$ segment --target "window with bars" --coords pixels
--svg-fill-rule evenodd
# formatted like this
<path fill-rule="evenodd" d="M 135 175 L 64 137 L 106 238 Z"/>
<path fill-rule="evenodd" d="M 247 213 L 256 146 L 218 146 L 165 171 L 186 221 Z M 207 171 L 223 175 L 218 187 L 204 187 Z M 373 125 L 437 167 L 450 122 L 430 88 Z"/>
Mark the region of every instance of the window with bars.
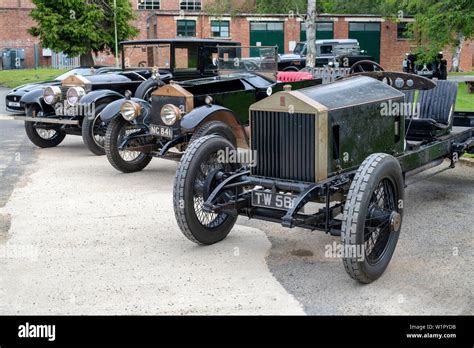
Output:
<path fill-rule="evenodd" d="M 192 20 L 178 20 L 177 23 L 177 36 L 181 36 L 192 37 L 196 36 L 196 21 Z"/>
<path fill-rule="evenodd" d="M 160 1 L 162 0 L 139 0 L 138 3 L 138 10 L 156 10 L 160 9 Z"/>
<path fill-rule="evenodd" d="M 226 38 L 230 36 L 229 27 L 229 21 L 226 21 L 215 20 L 211 21 L 211 27 L 212 37 L 219 37 Z"/>
<path fill-rule="evenodd" d="M 180 9 L 183 10 L 196 11 L 201 10 L 201 0 L 181 0 L 180 3 Z"/>

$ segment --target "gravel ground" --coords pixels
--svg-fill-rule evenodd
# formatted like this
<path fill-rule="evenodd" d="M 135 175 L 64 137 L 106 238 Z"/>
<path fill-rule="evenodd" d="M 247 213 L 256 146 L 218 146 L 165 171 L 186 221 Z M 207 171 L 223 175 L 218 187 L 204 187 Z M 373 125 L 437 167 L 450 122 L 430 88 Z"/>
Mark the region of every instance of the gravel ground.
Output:
<path fill-rule="evenodd" d="M 58 148 L 36 149 L 26 141 L 22 124 L 0 118 L 0 222 L 1 238 L 0 314 L 363 314 L 473 314 L 474 168 L 462 166 L 408 187 L 406 191 L 404 223 L 395 254 L 385 274 L 376 282 L 363 286 L 349 279 L 338 257 L 325 257 L 325 246 L 339 242 L 337 238 L 296 228 L 289 231 L 276 224 L 240 218 L 226 241 L 209 247 L 196 246 L 180 235 L 172 209 L 172 184 L 176 167 L 174 162 L 155 159 L 145 171 L 127 175 L 116 172 L 104 158 L 91 155 L 85 148 L 80 137 L 69 136 Z"/>

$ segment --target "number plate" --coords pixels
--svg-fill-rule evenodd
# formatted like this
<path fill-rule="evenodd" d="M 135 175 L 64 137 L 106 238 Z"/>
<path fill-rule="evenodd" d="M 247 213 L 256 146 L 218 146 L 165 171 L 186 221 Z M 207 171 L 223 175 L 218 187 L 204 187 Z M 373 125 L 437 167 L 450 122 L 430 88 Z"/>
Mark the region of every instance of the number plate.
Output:
<path fill-rule="evenodd" d="M 15 107 L 19 107 L 22 105 L 18 102 L 8 102 L 8 106 Z"/>
<path fill-rule="evenodd" d="M 171 127 L 168 127 L 156 125 L 150 125 L 149 129 L 150 133 L 156 135 L 167 138 L 172 138 L 173 136 L 173 131 Z"/>
<path fill-rule="evenodd" d="M 278 193 L 274 194 L 271 192 L 267 191 L 254 190 L 252 193 L 252 206 L 269 208 L 283 210 L 288 210 L 292 208 L 295 200 L 296 196 L 287 194 L 282 194 Z"/>

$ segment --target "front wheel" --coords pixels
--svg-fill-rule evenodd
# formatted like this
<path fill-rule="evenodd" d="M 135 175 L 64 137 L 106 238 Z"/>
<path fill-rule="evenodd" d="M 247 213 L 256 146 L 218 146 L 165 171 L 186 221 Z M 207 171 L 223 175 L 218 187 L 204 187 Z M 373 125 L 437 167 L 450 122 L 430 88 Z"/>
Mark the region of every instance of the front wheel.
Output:
<path fill-rule="evenodd" d="M 64 139 L 66 135 L 58 130 L 46 127 L 42 127 L 35 122 L 25 121 L 25 130 L 28 137 L 33 144 L 41 148 L 49 148 L 54 147 L 60 144 Z M 26 111 L 26 115 L 32 117 L 43 117 L 43 113 L 39 105 L 30 105 Z"/>
<path fill-rule="evenodd" d="M 344 208 L 341 232 L 344 254 L 343 261 L 346 271 L 352 278 L 362 283 L 369 283 L 377 279 L 382 275 L 389 263 L 396 247 L 402 223 L 403 211 L 404 182 L 400 164 L 394 157 L 381 153 L 375 153 L 366 158 L 357 171 L 351 184 Z"/>
<path fill-rule="evenodd" d="M 105 135 L 107 127 L 104 121 L 101 121 L 100 114 L 105 107 L 105 104 L 101 104 L 96 107 L 93 115 L 85 115 L 82 124 L 82 135 L 83 141 L 87 148 L 94 154 L 100 156 L 105 155 L 104 142 L 105 144 Z"/>
<path fill-rule="evenodd" d="M 127 173 L 140 171 L 148 165 L 152 158 L 152 157 L 140 151 L 121 150 L 118 148 L 127 135 L 127 131 L 132 131 L 133 133 L 134 126 L 128 122 L 122 117 L 119 115 L 110 121 L 108 125 L 105 137 L 105 152 L 109 161 L 113 167 L 122 172 Z"/>
<path fill-rule="evenodd" d="M 177 222 L 183 234 L 190 240 L 198 244 L 209 245 L 223 240 L 228 234 L 236 222 L 237 217 L 222 213 L 207 212 L 203 210 L 207 190 L 205 189 L 208 185 L 209 181 L 209 174 L 218 170 L 228 171 L 236 168 L 236 166 L 219 160 L 219 153 L 227 148 L 235 151 L 235 147 L 226 139 L 217 135 L 212 135 L 199 138 L 190 144 L 187 150 L 179 163 L 175 178 L 173 194 L 173 200 L 174 210 Z"/>

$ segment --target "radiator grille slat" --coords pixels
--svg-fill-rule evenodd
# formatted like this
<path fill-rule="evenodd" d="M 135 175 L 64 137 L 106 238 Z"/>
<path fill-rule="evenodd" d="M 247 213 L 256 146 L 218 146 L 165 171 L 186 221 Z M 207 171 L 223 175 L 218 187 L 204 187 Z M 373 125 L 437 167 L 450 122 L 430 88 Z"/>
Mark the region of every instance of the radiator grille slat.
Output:
<path fill-rule="evenodd" d="M 315 182 L 316 175 L 315 154 L 315 116 L 312 114 L 300 114 L 296 113 L 292 114 L 284 112 L 251 111 L 251 139 L 252 149 L 256 154 L 256 166 L 252 168 L 252 175 L 289 180 L 311 182 Z"/>

